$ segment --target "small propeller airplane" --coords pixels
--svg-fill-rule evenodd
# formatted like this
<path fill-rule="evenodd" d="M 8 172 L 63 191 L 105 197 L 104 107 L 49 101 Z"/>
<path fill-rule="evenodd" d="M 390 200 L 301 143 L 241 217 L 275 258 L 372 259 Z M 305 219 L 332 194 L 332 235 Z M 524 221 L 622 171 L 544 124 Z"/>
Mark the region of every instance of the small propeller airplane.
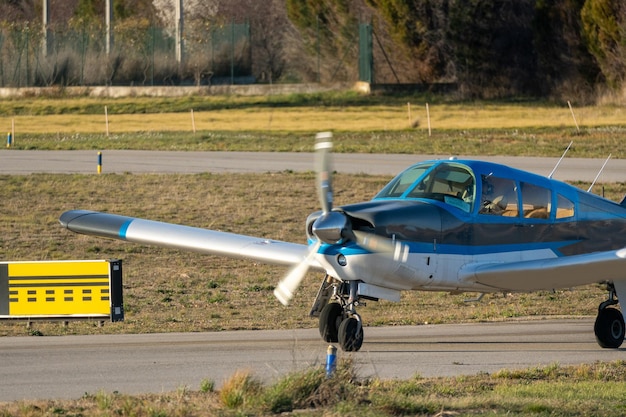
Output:
<path fill-rule="evenodd" d="M 527 292 L 567 288 L 594 283 L 606 283 L 608 296 L 599 306 L 594 328 L 597 341 L 602 348 L 619 348 L 625 337 L 624 315 L 616 306 L 619 300 L 626 300 L 626 198 L 619 204 L 553 179 L 498 164 L 473 160 L 434 160 L 421 162 L 407 168 L 388 183 L 371 201 L 334 208 L 330 158 L 331 132 L 317 134 L 315 149 L 318 194 L 322 210 L 310 215 L 306 221 L 308 245 L 292 243 L 92 211 L 72 210 L 61 214 L 60 225 L 74 232 L 128 241 L 292 266 L 291 271 L 279 282 L 274 294 L 286 306 L 310 267 L 322 271 L 324 276 L 310 314 L 319 318 L 319 333 L 326 342 L 339 344 L 344 351 L 359 351 L 364 339 L 363 324 L 356 308 L 367 300 L 399 301 L 402 290 L 443 291 L 453 293 Z"/>

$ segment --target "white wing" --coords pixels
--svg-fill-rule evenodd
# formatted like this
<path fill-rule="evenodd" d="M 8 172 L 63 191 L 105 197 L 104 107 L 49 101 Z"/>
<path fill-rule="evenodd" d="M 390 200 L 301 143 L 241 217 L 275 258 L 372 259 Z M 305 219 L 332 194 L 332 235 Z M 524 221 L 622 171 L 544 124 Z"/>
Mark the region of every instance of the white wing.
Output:
<path fill-rule="evenodd" d="M 72 210 L 62 214 L 59 220 L 62 226 L 74 232 L 84 234 L 123 240 L 131 242 L 154 245 L 178 249 L 237 258 L 250 259 L 270 264 L 291 265 L 299 264 L 307 257 L 308 251 L 307 245 L 274 240 L 167 223 L 98 212 L 81 210 Z M 311 259 L 312 267 L 320 267 L 315 261 Z"/>
<path fill-rule="evenodd" d="M 485 263 L 468 265 L 460 271 L 460 279 L 504 291 L 532 291 L 565 288 L 611 280 L 622 280 L 626 275 L 626 248 L 615 251 L 598 252 L 587 254 L 525 261 L 504 263 Z"/>

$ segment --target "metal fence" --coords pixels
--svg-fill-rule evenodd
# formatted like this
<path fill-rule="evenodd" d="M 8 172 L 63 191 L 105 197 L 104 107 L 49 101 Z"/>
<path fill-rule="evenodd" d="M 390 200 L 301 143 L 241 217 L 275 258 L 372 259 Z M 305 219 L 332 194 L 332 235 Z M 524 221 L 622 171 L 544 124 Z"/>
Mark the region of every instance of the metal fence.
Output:
<path fill-rule="evenodd" d="M 108 43 L 106 29 L 102 26 L 56 27 L 44 32 L 37 26 L 0 26 L 0 87 L 92 86 L 103 85 L 138 86 L 248 84 L 258 82 L 272 82 L 284 75 L 287 80 L 330 82 L 362 81 L 372 83 L 399 82 L 392 63 L 376 35 L 371 24 L 361 23 L 343 29 L 354 34 L 347 42 L 335 42 L 334 34 L 327 30 L 326 38 L 320 36 L 320 27 L 310 40 L 297 47 L 286 48 L 284 38 L 273 43 L 262 38 L 269 35 L 280 36 L 274 31 L 257 27 L 253 35 L 249 23 L 204 26 L 191 23 L 185 27 L 182 39 L 182 55 L 177 53 L 175 30 L 132 21 L 121 23 L 114 27 Z"/>
<path fill-rule="evenodd" d="M 110 52 L 106 52 L 106 30 L 101 27 L 58 28 L 49 30 L 45 33 L 29 25 L 0 28 L 0 87 L 17 87 L 63 85 L 201 85 L 224 83 L 250 82 L 252 71 L 250 25 L 230 23 L 219 27 L 197 28 L 184 32 L 184 59 L 177 61 L 174 33 L 167 29 L 152 26 L 122 25 L 113 29 L 113 44 Z"/>

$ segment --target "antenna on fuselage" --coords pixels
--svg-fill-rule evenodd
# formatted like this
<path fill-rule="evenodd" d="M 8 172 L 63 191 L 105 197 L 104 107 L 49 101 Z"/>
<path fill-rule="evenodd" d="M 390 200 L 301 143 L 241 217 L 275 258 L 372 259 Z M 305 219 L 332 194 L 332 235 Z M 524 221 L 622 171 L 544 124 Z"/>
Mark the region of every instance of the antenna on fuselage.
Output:
<path fill-rule="evenodd" d="M 591 190 L 595 184 L 597 180 L 603 171 L 605 167 L 610 159 L 612 155 L 610 153 L 609 155 L 602 166 L 600 170 L 591 184 L 587 191 L 587 192 L 591 192 Z"/>
<path fill-rule="evenodd" d="M 571 147 L 573 143 L 573 141 L 571 141 L 566 149 L 558 161 L 556 165 L 548 177 L 549 178 L 551 179 L 553 175 L 556 171 L 564 157 Z"/>

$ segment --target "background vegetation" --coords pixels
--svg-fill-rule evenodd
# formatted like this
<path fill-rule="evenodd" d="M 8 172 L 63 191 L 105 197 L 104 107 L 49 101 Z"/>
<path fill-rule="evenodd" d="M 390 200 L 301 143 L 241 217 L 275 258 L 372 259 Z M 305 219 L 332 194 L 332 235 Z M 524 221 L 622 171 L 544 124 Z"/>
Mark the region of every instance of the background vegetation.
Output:
<path fill-rule="evenodd" d="M 115 0 L 114 27 L 117 49 L 106 57 L 102 51 L 104 0 L 52 0 L 50 30 L 58 34 L 70 31 L 82 34 L 70 49 L 55 46 L 55 52 L 46 57 L 40 55 L 41 2 L 37 0 L 16 0 L 0 3 L 0 44 L 1 56 L 0 85 L 15 85 L 23 80 L 16 76 L 30 60 L 31 82 L 40 85 L 69 85 L 78 83 L 175 84 L 212 82 L 210 78 L 232 70 L 262 82 L 356 81 L 358 77 L 358 23 L 373 25 L 374 83 L 454 83 L 461 97 L 507 97 L 511 96 L 570 97 L 591 102 L 601 95 L 616 95 L 621 101 L 626 74 L 626 7 L 621 0 L 487 0 L 274 0 L 262 3 L 251 0 L 186 1 L 185 36 L 189 53 L 181 66 L 173 60 L 173 12 L 171 3 L 160 0 Z M 224 50 L 213 48 L 214 33 L 230 23 L 250 24 L 250 36 Z M 99 79 L 76 77 L 76 68 L 84 66 L 86 74 L 101 74 Z M 163 42 L 163 52 L 155 55 L 154 42 Z M 92 47 L 89 54 L 84 53 L 86 42 Z M 238 49 L 233 56 L 229 48 Z"/>

